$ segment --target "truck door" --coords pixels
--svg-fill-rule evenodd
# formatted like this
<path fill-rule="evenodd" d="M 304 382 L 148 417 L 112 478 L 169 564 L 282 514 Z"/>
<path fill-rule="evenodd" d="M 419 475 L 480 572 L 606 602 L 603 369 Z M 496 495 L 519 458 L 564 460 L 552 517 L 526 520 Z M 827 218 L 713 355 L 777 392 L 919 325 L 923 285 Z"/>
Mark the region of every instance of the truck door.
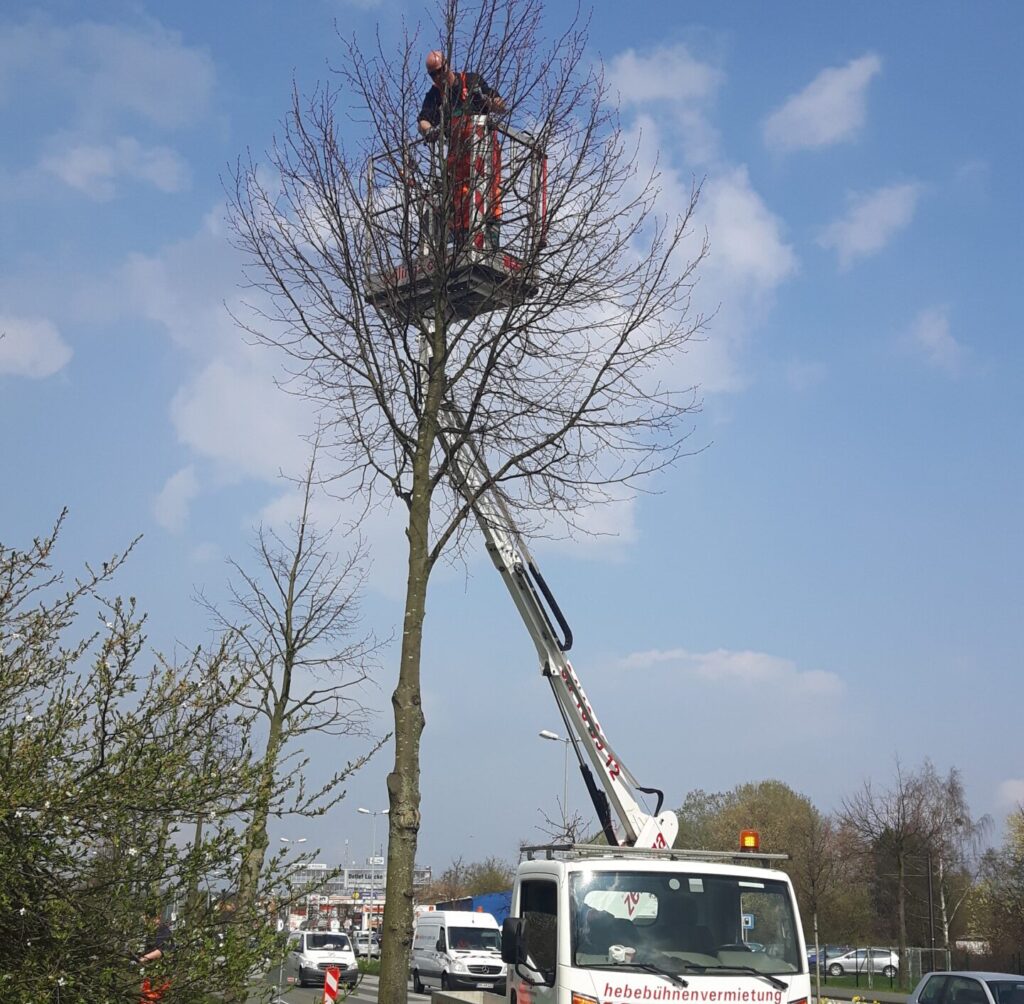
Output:
<path fill-rule="evenodd" d="M 529 966 L 508 967 L 508 984 L 515 990 L 510 1000 L 535 1004 L 554 1003 L 557 999 L 556 977 L 557 971 L 559 918 L 558 913 L 558 887 L 554 878 L 523 879 L 519 891 L 519 915 L 523 922 L 523 935 Z"/>

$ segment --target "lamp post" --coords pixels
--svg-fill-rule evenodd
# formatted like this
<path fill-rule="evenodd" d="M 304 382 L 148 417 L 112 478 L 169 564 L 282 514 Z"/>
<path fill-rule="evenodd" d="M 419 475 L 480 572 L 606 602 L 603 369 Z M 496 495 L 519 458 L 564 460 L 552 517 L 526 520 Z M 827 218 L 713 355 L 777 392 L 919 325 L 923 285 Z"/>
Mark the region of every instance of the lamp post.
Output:
<path fill-rule="evenodd" d="M 307 842 L 307 838 L 303 837 L 296 838 L 292 838 L 281 836 L 279 839 L 281 843 L 288 845 L 289 844 L 302 844 Z M 308 926 L 309 916 L 309 895 L 307 891 L 306 898 L 306 920 Z"/>
<path fill-rule="evenodd" d="M 278 839 L 285 844 L 301 844 L 306 842 L 307 838 L 303 837 L 297 838 L 290 838 L 282 836 Z M 279 967 L 278 982 L 277 987 L 279 997 L 283 987 L 283 969 L 284 959 L 282 955 Z M 288 927 L 288 918 L 287 913 L 282 919 L 282 930 Z M 307 894 L 306 916 L 308 925 L 309 910 L 308 898 Z M 286 937 L 288 932 L 285 931 Z"/>
<path fill-rule="evenodd" d="M 357 810 L 360 814 L 371 815 L 372 819 L 370 864 L 371 872 L 370 899 L 370 910 L 374 909 L 376 878 L 376 865 L 374 861 L 376 854 L 376 816 L 381 815 L 386 815 L 390 812 L 388 807 L 381 810 L 371 810 L 360 806 Z M 370 919 L 364 911 L 364 930 L 370 930 Z"/>
<path fill-rule="evenodd" d="M 564 756 L 563 783 L 563 798 L 562 803 L 563 829 L 568 837 L 568 814 L 567 791 L 568 765 L 569 746 L 572 740 L 561 736 L 556 733 L 549 730 L 542 730 L 537 734 L 542 738 L 552 741 L 565 743 Z"/>

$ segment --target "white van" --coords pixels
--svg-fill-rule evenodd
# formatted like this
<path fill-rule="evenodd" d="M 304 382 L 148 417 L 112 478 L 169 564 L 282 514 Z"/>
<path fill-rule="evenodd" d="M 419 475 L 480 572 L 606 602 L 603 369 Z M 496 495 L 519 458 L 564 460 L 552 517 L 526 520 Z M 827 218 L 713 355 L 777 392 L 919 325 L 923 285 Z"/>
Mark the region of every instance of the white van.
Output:
<path fill-rule="evenodd" d="M 464 911 L 435 911 L 422 914 L 415 923 L 410 964 L 414 990 L 421 994 L 426 988 L 495 990 L 501 994 L 505 993 L 506 965 L 501 959 L 501 931 L 494 917 L 487 913 Z"/>
<path fill-rule="evenodd" d="M 333 966 L 339 968 L 339 984 L 355 987 L 359 980 L 359 971 L 356 956 L 348 935 L 343 932 L 315 931 L 296 931 L 289 936 L 284 971 L 290 979 L 302 987 L 308 983 L 322 987 L 324 983 L 325 970 Z"/>

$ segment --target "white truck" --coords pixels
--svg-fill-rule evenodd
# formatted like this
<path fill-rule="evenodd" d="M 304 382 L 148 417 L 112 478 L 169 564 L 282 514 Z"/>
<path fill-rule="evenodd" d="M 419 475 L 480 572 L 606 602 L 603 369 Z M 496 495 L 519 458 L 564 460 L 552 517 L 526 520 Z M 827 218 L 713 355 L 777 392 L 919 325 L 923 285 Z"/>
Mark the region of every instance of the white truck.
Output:
<path fill-rule="evenodd" d="M 443 404 L 441 441 L 456 485 L 477 517 L 491 558 L 504 581 L 536 647 L 543 675 L 550 686 L 608 844 L 526 847 L 515 879 L 510 913 L 501 930 L 502 958 L 508 966 L 504 997 L 477 990 L 435 994 L 434 1001 L 506 1001 L 510 1004 L 626 1004 L 679 1001 L 695 1004 L 808 1004 L 810 981 L 796 899 L 786 873 L 765 867 L 766 859 L 786 857 L 759 853 L 752 833 L 740 854 L 674 850 L 678 824 L 675 813 L 662 810 L 663 792 L 639 784 L 611 746 L 566 655 L 572 644 L 572 632 L 513 520 L 453 399 Z M 454 317 L 467 318 L 527 300 L 536 290 L 533 277 L 508 246 L 499 253 L 474 250 L 473 243 L 454 247 L 445 263 L 446 310 Z M 367 300 L 379 311 L 429 326 L 437 302 L 436 261 L 427 258 L 412 265 L 403 261 L 372 276 Z M 445 248 L 443 199 L 438 200 L 435 181 L 443 155 L 434 147 L 425 195 L 400 178 L 387 185 L 387 165 L 404 164 L 407 150 L 382 154 L 370 161 L 368 192 L 400 193 L 400 204 L 381 209 L 401 210 L 400 219 L 419 218 L 433 248 Z M 526 244 L 542 240 L 546 227 L 546 156 L 530 136 L 503 128 L 505 155 L 521 146 L 529 177 L 523 212 Z M 497 141 L 492 123 L 481 117 L 476 141 L 487 148 L 472 160 L 468 184 L 487 202 L 489 146 Z M 428 340 L 421 341 L 421 368 L 430 367 Z M 652 812 L 640 804 L 644 795 L 657 800 Z M 510 184 L 506 199 L 514 199 L 516 186 Z"/>

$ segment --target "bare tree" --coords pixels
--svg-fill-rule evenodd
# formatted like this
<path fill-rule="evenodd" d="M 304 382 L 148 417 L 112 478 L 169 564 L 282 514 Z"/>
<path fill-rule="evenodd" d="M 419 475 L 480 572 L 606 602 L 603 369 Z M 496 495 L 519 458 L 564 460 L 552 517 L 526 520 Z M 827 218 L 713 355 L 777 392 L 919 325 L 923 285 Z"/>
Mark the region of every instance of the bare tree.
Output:
<path fill-rule="evenodd" d="M 991 826 L 991 817 L 972 817 L 960 773 L 955 767 L 944 777 L 940 777 L 932 768 L 929 778 L 932 789 L 932 799 L 940 824 L 935 846 L 928 850 L 928 881 L 937 894 L 941 944 L 947 956 L 951 948 L 950 937 L 951 926 L 973 887 L 980 863 L 980 852 L 985 837 Z M 929 898 L 929 933 L 934 949 L 934 937 L 931 895 Z"/>
<path fill-rule="evenodd" d="M 522 530 L 549 534 L 584 529 L 589 509 L 629 494 L 651 473 L 670 465 L 685 452 L 696 392 L 677 376 L 683 350 L 703 322 L 689 310 L 689 295 L 707 244 L 689 231 L 698 187 L 669 216 L 656 215 L 657 175 L 643 171 L 616 115 L 607 83 L 587 50 L 587 25 L 575 20 L 553 37 L 546 36 L 542 0 L 439 0 L 430 33 L 367 53 L 356 40 L 345 42 L 338 89 L 326 84 L 306 101 L 297 94 L 267 170 L 253 162 L 239 168 L 231 195 L 234 238 L 249 260 L 257 319 L 246 325 L 253 336 L 285 351 L 293 389 L 320 405 L 339 479 L 368 500 L 400 499 L 405 508 L 408 572 L 398 683 L 393 694 L 396 757 L 388 780 L 390 832 L 381 999 L 404 1002 L 411 940 L 413 869 L 420 819 L 421 647 L 428 581 L 435 564 L 462 541 L 482 493 L 496 494 Z M 452 161 L 421 142 L 414 130 L 423 93 L 422 58 L 432 48 L 443 49 L 453 67 L 480 71 L 503 99 L 501 187 L 501 253 L 484 261 L 491 287 L 471 308 L 457 301 L 456 288 L 471 275 L 462 254 L 481 234 L 449 235 L 461 181 Z M 492 472 L 471 488 L 453 474 L 453 460 L 470 443 Z M 357 137 L 346 144 L 341 124 Z"/>
<path fill-rule="evenodd" d="M 935 802 L 934 770 L 928 761 L 918 772 L 907 772 L 897 760 L 894 781 L 889 789 L 877 792 L 868 779 L 859 793 L 844 801 L 840 814 L 843 823 L 859 835 L 871 852 L 889 854 L 896 866 L 895 884 L 900 977 L 901 984 L 907 984 L 908 960 L 907 910 L 909 867 L 911 859 L 920 856 L 923 850 L 937 845 L 943 830 L 944 819 Z"/>
<path fill-rule="evenodd" d="M 793 859 L 793 872 L 805 906 L 810 910 L 816 962 L 816 993 L 820 998 L 820 983 L 822 963 L 819 941 L 819 917 L 823 901 L 835 886 L 839 876 L 839 861 L 835 831 L 831 819 L 823 815 L 813 806 L 808 805 L 808 811 L 799 815 L 795 821 L 793 832 L 794 842 L 791 848 Z"/>
<path fill-rule="evenodd" d="M 245 671 L 248 688 L 236 702 L 264 725 L 265 740 L 255 764 L 256 779 L 252 806 L 247 822 L 237 884 L 234 932 L 246 938 L 268 847 L 267 825 L 271 814 L 321 815 L 345 796 L 342 786 L 388 739 L 370 740 L 368 749 L 307 791 L 304 773 L 309 758 L 296 743 L 311 732 L 367 738 L 370 713 L 358 698 L 360 685 L 366 681 L 378 645 L 372 635 L 357 635 L 360 619 L 358 600 L 365 576 L 364 554 L 358 544 L 344 559 L 334 555 L 331 532 L 318 532 L 312 518 L 316 452 L 315 447 L 303 481 L 301 510 L 287 541 L 272 530 L 260 528 L 254 550 L 259 572 L 251 572 L 233 560 L 230 564 L 239 581 L 231 586 L 235 617 L 199 597 L 230 641 Z M 246 1000 L 245 973 L 241 972 L 229 989 L 230 1000 Z"/>

